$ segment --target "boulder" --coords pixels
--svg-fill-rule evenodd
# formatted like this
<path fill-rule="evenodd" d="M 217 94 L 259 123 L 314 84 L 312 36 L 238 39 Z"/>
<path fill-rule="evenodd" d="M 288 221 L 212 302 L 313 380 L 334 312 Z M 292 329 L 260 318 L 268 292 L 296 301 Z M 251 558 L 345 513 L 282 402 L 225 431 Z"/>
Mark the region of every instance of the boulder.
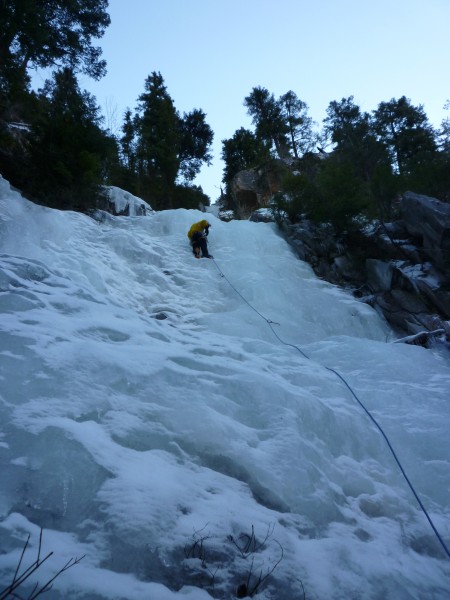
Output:
<path fill-rule="evenodd" d="M 406 228 L 410 235 L 421 240 L 421 245 L 425 254 L 431 258 L 436 264 L 445 269 L 450 267 L 450 204 L 444 203 L 434 198 L 428 196 L 416 194 L 411 192 L 406 192 L 403 196 L 401 202 L 401 212 Z"/>
<path fill-rule="evenodd" d="M 281 162 L 275 160 L 254 168 L 238 172 L 234 177 L 231 183 L 230 188 L 231 193 L 237 214 L 241 218 L 247 218 L 254 211 L 260 208 L 267 207 L 273 195 L 281 190 L 282 174 L 282 169 Z"/>
<path fill-rule="evenodd" d="M 266 208 L 262 208 L 253 212 L 250 216 L 249 220 L 253 222 L 274 222 L 275 218 L 273 213 L 270 209 Z"/>
<path fill-rule="evenodd" d="M 367 283 L 374 292 L 378 292 L 387 291 L 391 289 L 394 268 L 392 264 L 388 262 L 376 259 L 366 259 L 367 277 Z"/>
<path fill-rule="evenodd" d="M 436 307 L 443 315 L 446 319 L 450 319 L 450 291 L 431 284 L 429 281 L 423 280 L 418 280 L 417 283 L 418 290 L 427 298 L 430 303 Z"/>
<path fill-rule="evenodd" d="M 429 307 L 424 303 L 419 295 L 396 289 L 377 295 L 373 304 L 374 307 L 380 309 L 387 320 L 395 329 L 408 332 L 412 334 L 416 334 L 428 327 L 426 322 L 431 322 L 429 315 Z"/>
<path fill-rule="evenodd" d="M 150 205 L 140 198 L 135 196 L 127 191 L 115 186 L 104 186 L 105 198 L 106 205 L 103 207 L 99 207 L 117 216 L 144 216 L 154 211 Z"/>

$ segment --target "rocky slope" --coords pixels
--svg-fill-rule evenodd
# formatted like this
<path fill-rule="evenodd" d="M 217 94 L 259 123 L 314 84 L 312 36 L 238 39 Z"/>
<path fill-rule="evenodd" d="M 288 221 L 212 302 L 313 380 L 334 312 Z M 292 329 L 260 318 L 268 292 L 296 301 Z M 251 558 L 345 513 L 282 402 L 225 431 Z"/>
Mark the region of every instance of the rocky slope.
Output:
<path fill-rule="evenodd" d="M 450 205 L 429 197 L 408 192 L 402 196 L 400 207 L 401 218 L 393 223 L 380 224 L 357 234 L 336 236 L 327 225 L 316 226 L 307 221 L 292 225 L 284 221 L 280 223 L 283 232 L 301 259 L 310 263 L 318 276 L 328 281 L 351 289 L 354 294 L 380 311 L 395 329 L 411 336 L 415 343 L 427 343 L 431 335 L 440 336 L 450 342 Z"/>

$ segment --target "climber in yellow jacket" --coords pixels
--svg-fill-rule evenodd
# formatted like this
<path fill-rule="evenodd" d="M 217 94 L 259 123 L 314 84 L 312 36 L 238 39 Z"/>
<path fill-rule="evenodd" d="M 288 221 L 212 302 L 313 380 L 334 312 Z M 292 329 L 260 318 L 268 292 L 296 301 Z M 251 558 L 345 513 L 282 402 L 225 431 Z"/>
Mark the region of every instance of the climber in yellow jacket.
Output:
<path fill-rule="evenodd" d="M 209 233 L 209 228 L 212 225 L 206 220 L 201 220 L 191 226 L 187 235 L 190 241 L 194 254 L 196 258 L 200 258 L 200 252 L 202 257 L 209 258 L 214 258 L 209 254 L 206 239 Z"/>

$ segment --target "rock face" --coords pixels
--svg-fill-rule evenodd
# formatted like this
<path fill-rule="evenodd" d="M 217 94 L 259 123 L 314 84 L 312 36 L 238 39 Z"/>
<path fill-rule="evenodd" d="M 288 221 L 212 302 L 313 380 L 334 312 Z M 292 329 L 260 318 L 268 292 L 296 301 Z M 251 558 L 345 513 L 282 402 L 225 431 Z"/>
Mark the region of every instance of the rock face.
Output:
<path fill-rule="evenodd" d="M 336 236 L 330 227 L 323 225 L 318 226 L 306 221 L 293 225 L 283 222 L 281 226 L 287 238 L 301 259 L 309 262 L 318 276 L 332 283 L 351 289 L 355 295 L 376 308 L 398 332 L 414 336 L 423 331 L 428 332 L 439 330 L 450 341 L 450 205 L 429 197 L 407 192 L 401 200 L 401 219 L 395 222 L 374 227 L 370 230 L 350 236 Z M 426 343 L 427 337 L 421 336 L 421 343 Z"/>
<path fill-rule="evenodd" d="M 421 239 L 424 253 L 430 257 L 438 266 L 445 269 L 450 267 L 450 204 L 443 203 L 433 198 L 408 192 L 403 195 L 401 203 L 402 216 L 407 230 L 410 235 Z"/>
<path fill-rule="evenodd" d="M 254 211 L 260 208 L 267 206 L 273 195 L 281 189 L 281 179 L 282 165 L 275 161 L 270 164 L 266 164 L 254 169 L 240 171 L 234 178 L 231 184 L 231 191 L 236 209 L 239 218 L 247 218 Z"/>

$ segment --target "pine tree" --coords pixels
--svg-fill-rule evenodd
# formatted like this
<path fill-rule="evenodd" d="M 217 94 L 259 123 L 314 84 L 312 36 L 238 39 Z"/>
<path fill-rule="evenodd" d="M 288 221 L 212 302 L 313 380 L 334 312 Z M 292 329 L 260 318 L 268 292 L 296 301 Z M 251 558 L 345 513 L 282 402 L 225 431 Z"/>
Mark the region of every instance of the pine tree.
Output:
<path fill-rule="evenodd" d="M 195 109 L 189 113 L 185 113 L 179 123 L 180 129 L 180 145 L 179 150 L 180 172 L 185 180 L 188 182 L 192 181 L 199 172 L 203 163 L 211 164 L 212 157 L 210 150 L 214 135 L 212 130 L 205 120 L 206 114 L 200 109 Z"/>
<path fill-rule="evenodd" d="M 84 211 L 94 207 L 100 194 L 100 185 L 104 180 L 104 170 L 107 166 L 108 159 L 114 162 L 117 151 L 115 141 L 101 129 L 102 118 L 94 97 L 87 92 L 80 90 L 73 70 L 66 68 L 55 73 L 52 81 L 47 81 L 44 87 L 39 94 L 39 113 L 36 118 L 29 151 L 29 168 L 26 179 L 20 184 L 23 190 L 42 203 L 57 208 Z"/>
<path fill-rule="evenodd" d="M 207 198 L 199 188 L 191 184 L 204 162 L 210 164 L 211 159 L 210 148 L 213 138 L 213 131 L 205 121 L 206 114 L 200 109 L 195 109 L 180 117 L 168 92 L 162 76 L 159 72 L 154 72 L 145 80 L 145 92 L 139 96 L 139 103 L 136 115 L 132 118 L 131 111 L 127 111 L 122 129 L 123 133 L 121 140 L 122 157 L 129 173 L 133 175 L 135 183 L 131 186 L 135 192 L 150 202 L 154 209 L 174 208 L 186 204 L 182 198 L 184 189 L 189 197 L 189 206 L 198 198 L 198 203 L 207 204 Z"/>
<path fill-rule="evenodd" d="M 28 0 L 3 0 L 0 4 L 0 63 L 2 69 L 24 75 L 29 67 L 57 67 L 67 66 L 75 70 L 80 69 L 88 75 L 97 79 L 105 73 L 105 61 L 100 60 L 101 50 L 92 46 L 92 40 L 101 37 L 110 22 L 110 18 L 106 11 L 109 0 L 48 0 L 44 1 Z"/>
<path fill-rule="evenodd" d="M 136 129 L 135 122 L 133 118 L 131 110 L 128 107 L 124 116 L 124 122 L 121 129 L 123 134 L 120 138 L 121 155 L 124 165 L 130 174 L 135 174 L 136 160 L 136 154 L 135 139 Z"/>
<path fill-rule="evenodd" d="M 430 124 L 422 106 L 413 106 L 408 98 L 404 96 L 397 100 L 392 98 L 389 102 L 382 102 L 373 113 L 373 127 L 379 138 L 389 151 L 394 168 L 402 176 L 412 172 L 418 163 L 429 158 L 437 152 L 436 133 Z"/>
<path fill-rule="evenodd" d="M 282 112 L 280 105 L 275 99 L 274 95 L 269 92 L 266 88 L 258 87 L 254 87 L 250 95 L 245 98 L 244 103 L 255 127 L 255 131 L 258 138 L 269 144 L 274 146 L 277 154 L 280 159 L 285 160 L 290 157 L 289 150 L 289 140 L 288 136 L 289 130 L 288 126 Z"/>
<path fill-rule="evenodd" d="M 359 106 L 355 104 L 354 97 L 350 96 L 339 101 L 332 101 L 327 108 L 327 116 L 324 121 L 326 135 L 335 146 L 332 154 L 333 166 L 325 165 L 329 173 L 326 181 L 330 181 L 331 174 L 337 177 L 341 163 L 342 169 L 354 183 L 354 188 L 362 190 L 361 206 L 365 205 L 367 209 L 375 211 L 381 219 L 385 219 L 391 213 L 391 204 L 397 192 L 397 183 L 392 169 L 390 157 L 385 145 L 379 140 L 374 131 L 372 120 L 369 114 L 361 111 Z M 339 189 L 344 189 L 342 185 L 338 184 Z M 352 203 L 357 208 L 357 201 Z"/>
<path fill-rule="evenodd" d="M 367 113 L 362 113 L 351 97 L 330 103 L 324 123 L 326 136 L 334 146 L 332 151 L 322 158 L 312 153 L 306 153 L 297 163 L 298 174 L 287 177 L 285 183 L 285 190 L 292 201 L 280 207 L 295 215 L 303 214 L 318 222 L 331 222 L 338 231 L 350 230 L 360 227 L 364 217 L 368 217 L 385 212 L 385 203 L 391 200 L 391 191 L 392 176 L 388 155 L 371 130 L 370 118 Z"/>
<path fill-rule="evenodd" d="M 302 155 L 313 150 L 317 144 L 317 136 L 313 131 L 313 123 L 312 118 L 308 116 L 308 107 L 306 103 L 299 99 L 293 91 L 289 91 L 280 97 L 279 102 L 281 109 L 281 113 L 287 125 L 288 133 L 290 144 L 294 156 L 297 160 Z"/>
<path fill-rule="evenodd" d="M 339 150 L 344 150 L 348 152 L 359 152 L 359 149 L 370 132 L 370 119 L 368 113 L 362 113 L 359 106 L 355 104 L 353 95 L 340 101 L 331 101 L 326 111 L 327 116 L 324 120 L 324 126 L 325 132 L 328 138 L 335 146 Z"/>
<path fill-rule="evenodd" d="M 139 96 L 139 111 L 136 120 L 137 142 L 137 169 L 140 182 L 142 196 L 147 199 L 157 207 L 172 207 L 172 195 L 180 165 L 178 154 L 180 138 L 179 118 L 172 99 L 168 93 L 161 73 L 153 72 L 145 81 L 145 92 Z"/>
<path fill-rule="evenodd" d="M 101 58 L 101 49 L 93 46 L 93 39 L 101 37 L 111 20 L 106 11 L 108 0 L 0 0 L 0 171 L 15 185 L 29 192 L 31 188 L 42 191 L 36 170 L 39 159 L 39 150 L 34 143 L 39 139 L 46 139 L 45 132 L 49 108 L 57 98 L 51 100 L 44 94 L 39 95 L 30 90 L 30 78 L 28 72 L 30 68 L 48 68 L 61 71 L 68 70 L 74 75 L 80 71 L 97 79 L 104 75 L 106 64 Z M 108 157 L 116 152 L 114 142 L 110 136 L 108 140 L 108 151 L 104 150 L 104 156 Z M 56 130 L 57 119 L 53 124 L 48 121 L 47 126 L 54 132 L 51 143 L 59 136 Z M 19 130 L 10 128 L 15 121 L 26 124 Z M 104 173 L 109 158 L 101 161 L 99 168 Z M 30 175 L 23 182 L 23 174 L 27 169 Z M 42 167 L 47 171 L 48 167 L 44 159 Z M 92 141 L 87 141 L 86 149 L 89 155 L 89 145 Z M 56 77 L 62 86 L 61 74 Z M 34 172 L 35 181 L 30 177 Z"/>

